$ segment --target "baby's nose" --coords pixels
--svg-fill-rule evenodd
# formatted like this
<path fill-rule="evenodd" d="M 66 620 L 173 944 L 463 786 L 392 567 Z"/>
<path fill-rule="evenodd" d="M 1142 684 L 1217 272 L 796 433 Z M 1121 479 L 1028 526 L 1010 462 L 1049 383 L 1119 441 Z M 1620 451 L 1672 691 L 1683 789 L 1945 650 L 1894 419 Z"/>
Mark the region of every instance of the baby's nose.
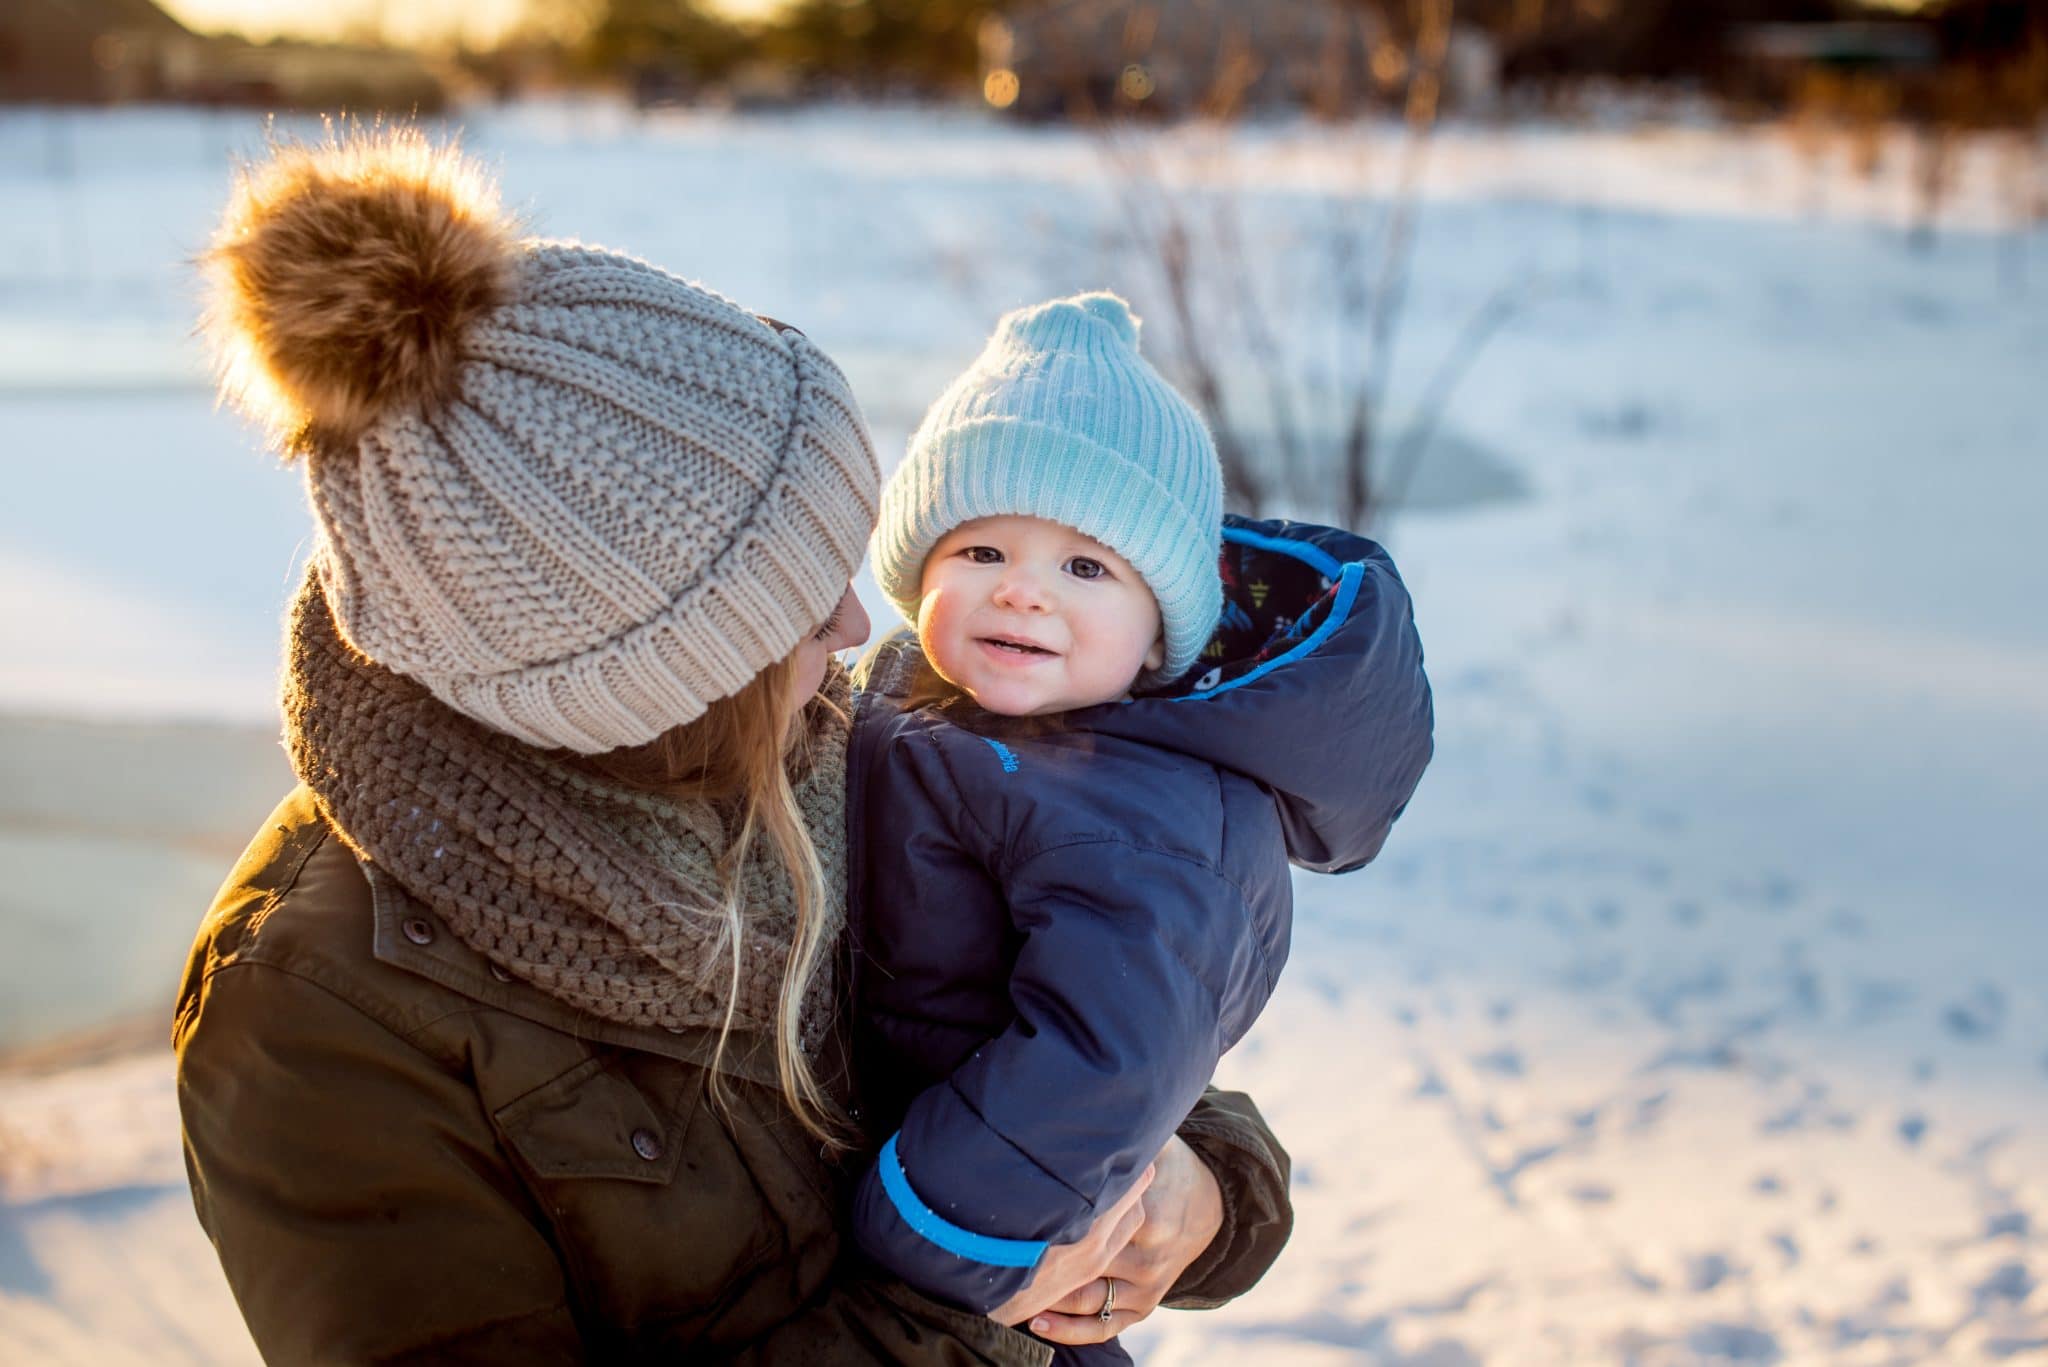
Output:
<path fill-rule="evenodd" d="M 1021 610 L 1041 609 L 1049 605 L 1050 596 L 1039 575 L 1025 567 L 1011 566 L 998 582 L 995 598 L 998 603 Z"/>

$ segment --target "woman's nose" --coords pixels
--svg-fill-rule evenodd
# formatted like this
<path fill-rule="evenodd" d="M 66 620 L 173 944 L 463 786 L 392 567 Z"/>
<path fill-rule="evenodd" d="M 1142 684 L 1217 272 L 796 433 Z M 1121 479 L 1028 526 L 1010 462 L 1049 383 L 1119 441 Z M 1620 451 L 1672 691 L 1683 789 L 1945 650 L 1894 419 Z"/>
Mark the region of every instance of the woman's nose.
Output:
<path fill-rule="evenodd" d="M 848 647 L 856 647 L 866 643 L 871 633 L 871 621 L 861 600 L 849 588 L 845 600 L 845 613 L 842 619 L 841 632 L 848 637 Z"/>
<path fill-rule="evenodd" d="M 869 638 L 871 623 L 865 608 L 850 584 L 833 612 L 833 628 L 826 640 L 828 649 L 835 652 L 859 646 Z"/>

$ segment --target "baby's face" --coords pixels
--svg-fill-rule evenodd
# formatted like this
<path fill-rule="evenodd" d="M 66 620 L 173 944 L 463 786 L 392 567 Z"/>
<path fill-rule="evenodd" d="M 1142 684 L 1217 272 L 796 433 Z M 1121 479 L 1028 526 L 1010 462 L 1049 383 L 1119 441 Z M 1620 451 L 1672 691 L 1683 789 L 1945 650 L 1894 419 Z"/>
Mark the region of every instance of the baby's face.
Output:
<path fill-rule="evenodd" d="M 1120 555 L 1074 529 L 1033 516 L 1002 516 L 979 519 L 956 528 L 936 545 L 923 565 L 917 628 L 926 657 L 939 674 L 991 712 L 1018 717 L 1062 712 L 1124 698 L 1138 675 L 1163 663 L 1160 616 L 1150 588 Z"/>

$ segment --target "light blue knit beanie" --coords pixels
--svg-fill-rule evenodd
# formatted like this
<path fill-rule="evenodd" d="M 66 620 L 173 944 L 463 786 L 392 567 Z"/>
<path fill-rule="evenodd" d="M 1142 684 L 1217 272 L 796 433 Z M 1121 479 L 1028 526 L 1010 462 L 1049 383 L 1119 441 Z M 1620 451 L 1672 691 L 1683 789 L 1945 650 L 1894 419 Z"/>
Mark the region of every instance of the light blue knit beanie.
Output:
<path fill-rule="evenodd" d="M 933 404 L 884 489 L 871 551 L 876 582 L 908 620 L 916 621 L 923 564 L 931 549 L 952 529 L 980 517 L 1028 514 L 1071 526 L 1116 551 L 1142 575 L 1158 603 L 1164 631 L 1165 664 L 1143 684 L 1171 682 L 1195 662 L 1215 628 L 1223 598 L 1217 562 L 1221 544 L 1222 478 L 1214 443 L 1199 413 L 1138 353 L 1138 322 L 1124 300 L 1110 293 L 1088 293 L 1015 311 L 1003 316 L 982 354 Z"/>

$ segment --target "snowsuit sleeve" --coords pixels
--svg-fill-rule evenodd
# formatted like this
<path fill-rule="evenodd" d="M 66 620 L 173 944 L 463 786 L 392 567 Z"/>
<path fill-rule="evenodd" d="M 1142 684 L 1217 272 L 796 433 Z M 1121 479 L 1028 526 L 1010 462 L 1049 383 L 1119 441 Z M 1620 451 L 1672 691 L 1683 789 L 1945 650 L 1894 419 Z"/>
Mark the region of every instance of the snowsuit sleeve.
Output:
<path fill-rule="evenodd" d="M 1223 1049 L 1249 1024 L 1272 990 L 1273 978 L 1239 889 L 1199 858 L 1097 837 L 1044 849 L 1002 876 L 1020 943 L 1010 984 L 1014 1021 L 944 1080 L 919 1095 L 856 1193 L 854 1228 L 861 1249 L 887 1270 L 940 1299 L 985 1312 L 1025 1285 L 1048 1244 L 1073 1241 L 1126 1190 L 1197 1103 Z"/>

